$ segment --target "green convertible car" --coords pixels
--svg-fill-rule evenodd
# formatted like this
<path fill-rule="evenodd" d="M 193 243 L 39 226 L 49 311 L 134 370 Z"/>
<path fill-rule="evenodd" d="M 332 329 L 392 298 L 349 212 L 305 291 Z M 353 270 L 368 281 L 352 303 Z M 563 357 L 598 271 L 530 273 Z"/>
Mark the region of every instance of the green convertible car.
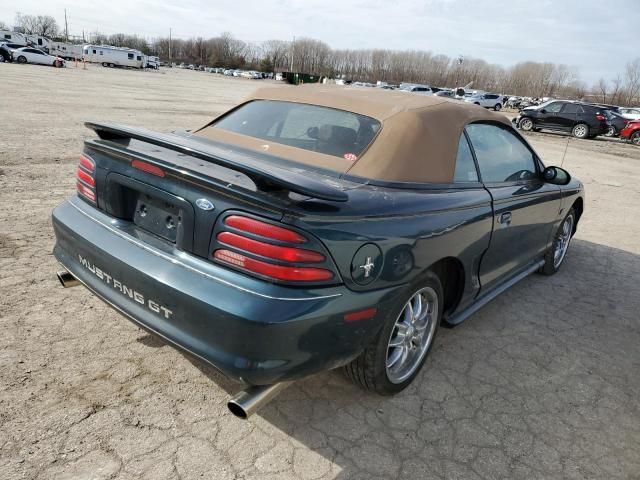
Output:
<path fill-rule="evenodd" d="M 505 117 L 468 103 L 377 89 L 317 85 L 262 88 L 239 105 L 195 130 L 165 134 L 108 123 L 87 124 L 98 136 L 86 141 L 77 170 L 77 194 L 54 209 L 55 255 L 64 268 L 58 275 L 64 286 L 82 284 L 130 320 L 214 367 L 245 387 L 228 405 L 234 414 L 246 418 L 291 381 L 339 366 L 361 387 L 383 394 L 397 393 L 414 380 L 424 362 L 440 325 L 457 325 L 515 282 L 536 271 L 549 275 L 559 270 L 584 209 L 583 185 L 560 168 L 546 166 Z"/>

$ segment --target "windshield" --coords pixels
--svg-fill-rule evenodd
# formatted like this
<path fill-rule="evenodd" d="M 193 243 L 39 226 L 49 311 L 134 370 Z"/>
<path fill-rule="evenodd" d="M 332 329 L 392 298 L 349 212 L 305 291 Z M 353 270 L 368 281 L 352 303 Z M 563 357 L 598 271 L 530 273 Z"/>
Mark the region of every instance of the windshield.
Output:
<path fill-rule="evenodd" d="M 245 104 L 213 123 L 209 128 L 216 128 L 324 154 L 355 160 L 371 142 L 380 128 L 380 123 L 373 118 L 341 110 L 314 105 L 282 101 L 255 100 Z"/>

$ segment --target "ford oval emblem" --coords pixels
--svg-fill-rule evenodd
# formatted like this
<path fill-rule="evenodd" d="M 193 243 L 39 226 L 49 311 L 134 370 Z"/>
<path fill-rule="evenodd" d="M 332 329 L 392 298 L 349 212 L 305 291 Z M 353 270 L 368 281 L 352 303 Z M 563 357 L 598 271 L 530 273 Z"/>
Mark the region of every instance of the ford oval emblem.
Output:
<path fill-rule="evenodd" d="M 208 211 L 214 210 L 215 206 L 207 199 L 205 198 L 201 198 L 196 200 L 196 204 L 199 208 L 203 210 Z"/>

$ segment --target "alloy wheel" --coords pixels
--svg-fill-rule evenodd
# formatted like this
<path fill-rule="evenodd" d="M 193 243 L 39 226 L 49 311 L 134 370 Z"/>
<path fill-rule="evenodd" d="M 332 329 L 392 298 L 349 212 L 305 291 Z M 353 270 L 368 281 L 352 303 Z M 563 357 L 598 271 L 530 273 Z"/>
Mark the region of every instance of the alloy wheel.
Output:
<path fill-rule="evenodd" d="M 533 123 L 530 119 L 526 118 L 520 121 L 520 128 L 525 131 L 530 131 L 533 127 Z"/>
<path fill-rule="evenodd" d="M 586 126 L 582 124 L 580 124 L 575 126 L 573 131 L 575 136 L 579 138 L 583 138 L 584 137 L 588 134 L 588 130 Z"/>
<path fill-rule="evenodd" d="M 566 254 L 571 238 L 574 220 L 573 215 L 568 215 L 561 226 L 555 240 L 554 251 L 554 267 L 558 268 L 562 262 Z"/>
<path fill-rule="evenodd" d="M 632 143 L 635 145 L 640 146 L 640 133 L 634 133 L 631 139 Z"/>
<path fill-rule="evenodd" d="M 435 333 L 439 308 L 437 293 L 430 287 L 425 287 L 414 294 L 404 306 L 396 321 L 388 342 L 386 361 L 386 373 L 390 382 L 396 384 L 401 383 L 410 377 L 420 365 L 429 348 Z"/>

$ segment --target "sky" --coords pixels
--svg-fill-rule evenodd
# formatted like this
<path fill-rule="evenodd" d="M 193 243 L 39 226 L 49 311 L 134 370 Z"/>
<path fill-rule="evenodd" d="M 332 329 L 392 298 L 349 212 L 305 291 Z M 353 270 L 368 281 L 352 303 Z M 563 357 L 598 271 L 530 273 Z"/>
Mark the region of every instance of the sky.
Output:
<path fill-rule="evenodd" d="M 475 57 L 507 67 L 521 61 L 564 63 L 576 69 L 580 78 L 590 85 L 602 77 L 610 81 L 619 73 L 623 74 L 626 63 L 640 56 L 636 32 L 640 29 L 640 9 L 635 7 L 636 0 L 578 0 L 309 0 L 180 0 L 164 1 L 138 0 L 114 0 L 94 2 L 83 0 L 22 0 L 18 1 L 0 0 L 0 20 L 12 26 L 17 13 L 53 15 L 62 27 L 66 7 L 70 34 L 98 31 L 105 33 L 133 33 L 150 38 L 168 35 L 170 27 L 175 38 L 187 38 L 192 36 L 213 37 L 227 30 L 240 40 L 256 42 L 272 39 L 290 40 L 295 36 L 305 36 L 325 41 L 331 48 L 384 48 L 398 50 L 425 50 L 454 57 Z"/>

